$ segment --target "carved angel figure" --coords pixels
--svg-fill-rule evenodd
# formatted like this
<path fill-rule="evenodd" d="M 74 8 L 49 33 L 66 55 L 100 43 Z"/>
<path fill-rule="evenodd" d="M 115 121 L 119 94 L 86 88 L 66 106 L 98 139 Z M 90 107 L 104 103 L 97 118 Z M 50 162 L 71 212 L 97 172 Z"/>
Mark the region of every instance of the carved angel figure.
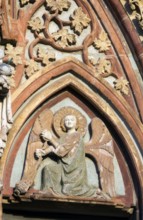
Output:
<path fill-rule="evenodd" d="M 0 52 L 0 94 L 1 102 L 0 106 L 1 116 L 0 133 L 0 157 L 2 156 L 3 152 L 4 149 L 6 145 L 7 135 L 8 132 L 11 127 L 13 121 L 12 120 L 11 102 L 10 87 L 10 78 L 12 74 L 12 68 L 11 66 L 7 64 L 2 62 L 3 55 L 3 51 L 1 49 Z"/>
<path fill-rule="evenodd" d="M 37 165 L 35 170 L 35 174 L 42 160 L 45 160 L 45 165 L 43 168 L 41 178 L 41 189 L 40 193 L 48 196 L 49 195 L 80 196 L 85 197 L 93 197 L 99 199 L 103 199 L 107 200 L 111 198 L 110 193 L 102 191 L 102 187 L 98 188 L 90 185 L 88 180 L 86 162 L 85 157 L 86 149 L 87 147 L 87 152 L 93 154 L 92 149 L 93 145 L 92 139 L 86 147 L 83 138 L 86 132 L 86 119 L 79 111 L 74 108 L 70 107 L 61 108 L 53 117 L 52 112 L 48 112 L 50 117 L 48 121 L 47 129 L 45 129 L 40 133 L 40 137 L 44 143 L 39 148 L 39 144 L 34 136 L 37 132 L 38 124 L 34 126 L 33 131 L 33 135 L 30 140 L 31 144 L 29 147 L 33 147 L 32 154 L 36 156 L 37 160 Z M 24 176 L 20 182 L 16 186 L 15 190 L 21 193 L 25 193 L 34 182 L 30 180 L 35 178 L 35 176 L 28 166 L 28 161 L 26 168 Z M 29 184 L 27 181 L 28 177 L 30 179 Z M 52 131 L 52 124 L 54 129 Z M 39 121 L 42 117 L 41 115 Z M 100 162 L 101 164 L 101 157 Z"/>
<path fill-rule="evenodd" d="M 56 188 L 54 182 L 57 176 L 52 170 L 50 170 L 48 165 L 44 167 L 43 174 L 43 180 L 42 189 L 46 192 L 49 188 L 54 191 L 56 192 L 60 192 L 61 191 L 63 195 L 82 196 L 90 196 L 94 195 L 96 190 L 88 185 L 86 169 L 85 158 L 84 146 L 83 139 L 81 134 L 77 129 L 76 131 L 77 124 L 77 120 L 76 116 L 71 114 L 72 115 L 67 115 L 62 119 L 63 121 L 63 127 L 65 131 L 65 135 L 64 133 L 57 142 L 52 136 L 51 132 L 46 130 L 42 132 L 42 136 L 44 140 L 49 141 L 52 145 L 48 147 L 48 148 L 44 150 L 42 149 L 38 149 L 36 150 L 36 154 L 38 157 L 47 155 L 48 154 L 52 152 L 57 155 L 60 159 L 59 161 L 59 165 L 60 169 L 58 169 L 61 175 L 60 178 L 61 178 L 59 186 L 59 188 L 56 183 Z"/>

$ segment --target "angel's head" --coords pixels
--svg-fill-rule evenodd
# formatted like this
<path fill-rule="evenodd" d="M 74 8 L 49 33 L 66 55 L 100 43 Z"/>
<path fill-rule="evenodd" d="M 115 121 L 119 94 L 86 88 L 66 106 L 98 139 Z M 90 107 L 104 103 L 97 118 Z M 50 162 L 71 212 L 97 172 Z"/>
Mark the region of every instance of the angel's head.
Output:
<path fill-rule="evenodd" d="M 63 131 L 76 130 L 77 130 L 78 126 L 78 121 L 76 116 L 74 115 L 66 115 L 61 121 L 61 126 L 63 130 Z"/>

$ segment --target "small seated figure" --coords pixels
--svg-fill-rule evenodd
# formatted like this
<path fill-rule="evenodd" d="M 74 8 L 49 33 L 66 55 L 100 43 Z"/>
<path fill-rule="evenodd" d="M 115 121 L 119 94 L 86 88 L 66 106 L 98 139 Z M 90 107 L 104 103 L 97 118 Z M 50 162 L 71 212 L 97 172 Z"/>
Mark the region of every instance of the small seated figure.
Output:
<path fill-rule="evenodd" d="M 32 196 L 48 198 L 50 196 L 62 196 L 89 198 L 93 198 L 105 201 L 106 200 L 111 200 L 112 196 L 107 186 L 106 189 L 102 183 L 106 182 L 107 177 L 105 174 L 107 173 L 109 178 L 115 174 L 109 175 L 110 170 L 113 171 L 112 161 L 107 161 L 108 163 L 103 163 L 105 157 L 104 153 L 105 149 L 108 152 L 112 146 L 112 138 L 107 129 L 101 121 L 97 119 L 92 119 L 92 137 L 89 142 L 85 144 L 83 138 L 86 132 L 87 121 L 81 112 L 74 108 L 69 106 L 70 107 L 64 107 L 58 110 L 55 114 L 50 110 L 45 110 L 39 115 L 34 124 L 29 140 L 27 159 L 26 165 L 22 179 L 16 184 L 15 191 L 18 195 L 28 193 L 28 191 L 32 186 L 31 192 Z M 88 154 L 93 156 L 99 165 L 100 171 L 100 175 L 93 173 L 89 175 L 88 161 L 86 157 L 85 150 Z M 92 176 L 93 174 L 97 181 L 96 183 L 92 181 Z M 102 165 L 106 165 L 104 167 L 104 176 L 102 176 Z M 112 185 L 114 189 L 114 181 Z M 96 172 L 96 169 L 92 172 Z M 98 129 L 94 126 L 96 125 Z"/>
<path fill-rule="evenodd" d="M 59 167 L 61 167 L 61 177 L 62 193 L 65 195 L 83 195 L 87 194 L 91 195 L 94 194 L 95 189 L 90 189 L 90 187 L 88 187 L 86 171 L 85 157 L 83 139 L 81 135 L 77 130 L 76 132 L 77 121 L 76 117 L 73 115 L 68 115 L 64 117 L 63 122 L 66 131 L 57 142 L 50 132 L 51 131 L 44 130 L 41 135 L 44 140 L 48 141 L 53 145 L 44 150 L 42 149 L 36 149 L 36 156 L 39 157 L 44 156 L 52 152 L 58 156 L 60 158 L 59 163 Z M 44 168 L 43 183 L 43 189 L 46 190 L 49 188 L 49 181 L 51 184 L 50 188 L 51 188 L 55 191 L 57 190 L 54 186 L 54 181 L 52 181 L 53 177 L 55 180 L 54 172 L 50 171 L 50 173 L 48 165 Z M 48 173 L 52 174 L 49 177 Z"/>
<path fill-rule="evenodd" d="M 64 195 L 71 196 L 93 197 L 109 198 L 108 196 L 104 194 L 101 190 L 89 185 L 87 175 L 85 156 L 84 144 L 82 135 L 77 129 L 78 124 L 77 119 L 75 115 L 66 115 L 63 119 L 63 124 L 65 132 L 58 141 L 53 137 L 51 132 L 45 129 L 41 134 L 42 138 L 46 141 L 50 142 L 51 146 L 50 146 L 45 149 L 36 149 L 36 156 L 39 158 L 47 155 L 52 152 L 54 154 L 59 158 L 58 163 L 59 170 L 58 174 L 60 177 L 56 182 L 56 174 L 48 164 L 44 167 L 43 172 L 42 179 L 43 184 L 42 189 L 44 193 L 51 191 L 55 193 L 60 193 Z M 59 186 L 61 184 L 60 190 L 57 185 L 58 181 Z M 59 182 L 60 179 L 60 184 Z"/>

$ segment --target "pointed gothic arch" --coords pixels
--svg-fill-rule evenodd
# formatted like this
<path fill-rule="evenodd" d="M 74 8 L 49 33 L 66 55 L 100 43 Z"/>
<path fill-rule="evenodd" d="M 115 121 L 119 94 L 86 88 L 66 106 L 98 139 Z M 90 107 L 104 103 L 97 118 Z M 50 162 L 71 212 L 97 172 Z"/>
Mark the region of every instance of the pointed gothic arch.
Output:
<path fill-rule="evenodd" d="M 75 59 L 71 52 L 76 51 L 71 48 L 66 49 L 71 53 L 67 58 L 61 58 L 52 64 L 48 65 L 40 71 L 34 74 L 27 80 L 23 84 L 22 80 L 24 73 L 24 60 L 22 60 L 22 64 L 18 64 L 15 77 L 16 85 L 12 95 L 12 105 L 14 117 L 14 124 L 8 136 L 8 142 L 1 163 L 0 174 L 5 178 L 4 186 L 6 190 L 9 185 L 5 186 L 10 179 L 11 171 L 9 167 L 14 163 L 14 159 L 20 146 L 19 138 L 24 138 L 34 119 L 34 115 L 38 114 L 43 103 L 47 102 L 57 94 L 62 94 L 62 90 L 68 91 L 68 88 L 72 88 L 77 93 L 77 97 L 85 97 L 94 109 L 101 112 L 102 117 L 107 120 L 113 129 L 115 129 L 117 135 L 124 145 L 127 163 L 130 164 L 130 173 L 136 173 L 132 175 L 132 179 L 137 179 L 134 181 L 134 187 L 136 191 L 137 203 L 136 209 L 139 209 L 139 220 L 142 216 L 143 192 L 142 193 L 143 183 L 142 155 L 143 129 L 142 120 L 143 116 L 142 99 L 143 98 L 142 87 L 140 82 L 141 76 L 137 73 L 136 68 L 141 69 L 142 61 L 142 55 L 143 49 L 138 35 L 121 4 L 120 1 L 112 1 L 90 0 L 86 2 L 77 0 L 78 6 L 82 6 L 85 13 L 89 15 L 92 21 L 91 28 L 91 35 L 84 45 L 83 55 L 84 59 L 79 61 L 77 57 Z M 105 53 L 108 58 L 113 56 L 116 59 L 111 59 L 114 72 L 119 78 L 123 76 L 129 81 L 130 85 L 129 97 L 123 94 L 119 94 L 111 84 L 106 81 L 104 77 L 97 75 L 87 56 L 88 52 L 88 45 L 94 38 L 99 36 L 99 32 L 103 29 L 107 32 L 112 44 L 112 49 Z M 29 14 L 25 13 L 25 9 L 29 8 L 29 0 L 25 4 L 20 6 L 16 5 L 16 1 L 6 1 L 2 0 L 2 6 L 5 13 L 4 15 L 5 21 L 2 25 L 3 38 L 10 41 L 12 40 L 12 44 L 22 47 L 27 50 L 26 34 L 28 30 L 28 22 L 40 8 L 45 1 L 31 1 L 31 8 Z M 35 59 L 32 54 L 36 43 L 34 42 L 29 48 L 30 59 Z M 115 20 L 123 22 L 116 28 Z M 12 188 L 7 195 L 9 198 L 12 194 Z M 27 126 L 26 121 L 31 119 L 31 123 Z M 64 53 L 67 50 L 63 48 L 60 50 Z M 27 52 L 21 55 L 22 57 L 27 56 Z M 125 41 L 122 36 L 127 34 Z M 43 41 L 45 46 L 48 43 Z M 137 67 L 135 60 L 137 58 Z M 130 52 L 129 48 L 131 49 L 132 53 Z M 132 57 L 130 61 L 130 55 Z M 113 18 L 115 14 L 115 19 Z"/>
<path fill-rule="evenodd" d="M 3 176 L 5 177 L 4 180 L 5 185 L 6 193 L 12 193 L 12 191 L 7 190 L 7 186 L 9 189 L 9 183 L 11 175 L 13 164 L 17 154 L 19 148 L 25 135 L 28 130 L 24 128 L 29 117 L 34 117 L 30 115 L 36 114 L 35 109 L 38 115 L 38 107 L 44 102 L 52 97 L 58 92 L 60 93 L 61 89 L 69 87 L 69 86 L 73 88 L 76 92 L 81 94 L 82 96 L 86 96 L 87 99 L 94 107 L 98 111 L 108 120 L 117 132 L 126 147 L 126 151 L 128 152 L 128 155 L 131 159 L 131 161 L 136 160 L 132 157 L 136 157 L 138 153 L 134 142 L 129 133 L 127 127 L 124 127 L 122 123 L 119 118 L 119 115 L 116 115 L 115 111 L 112 105 L 106 102 L 99 94 L 95 94 L 95 91 L 88 88 L 84 85 L 82 81 L 78 79 L 78 83 L 75 76 L 71 74 L 63 75 L 65 76 L 60 77 L 48 87 L 44 89 L 34 97 L 30 98 L 30 103 L 27 99 L 28 102 L 25 107 L 21 106 L 20 114 L 16 116 L 14 125 L 9 136 L 8 145 L 3 158 L 7 163 L 5 164 Z M 132 164 L 131 167 L 135 169 L 134 171 L 140 179 L 136 180 L 140 182 L 135 184 L 141 184 L 142 176 L 140 172 L 138 174 L 138 170 L 141 164 L 140 160 L 136 164 Z M 7 158 L 12 158 L 9 160 L 5 159 Z M 11 150 L 10 155 L 9 152 L 10 148 Z M 28 127 L 32 125 L 30 122 L 30 125 Z M 7 174 L 6 176 L 5 171 Z"/>

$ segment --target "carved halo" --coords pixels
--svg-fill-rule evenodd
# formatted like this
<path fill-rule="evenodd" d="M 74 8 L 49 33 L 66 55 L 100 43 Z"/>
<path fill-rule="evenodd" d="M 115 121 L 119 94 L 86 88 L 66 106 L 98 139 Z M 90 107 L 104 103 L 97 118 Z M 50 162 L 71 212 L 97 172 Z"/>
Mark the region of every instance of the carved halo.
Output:
<path fill-rule="evenodd" d="M 85 117 L 76 109 L 72 107 L 65 107 L 61 108 L 58 112 L 55 113 L 53 123 L 54 129 L 56 133 L 59 137 L 66 132 L 64 130 L 62 127 L 62 122 L 64 118 L 68 115 L 74 115 L 76 117 L 77 121 L 77 131 L 79 131 L 82 135 L 83 136 L 85 135 L 87 126 L 87 122 Z"/>

